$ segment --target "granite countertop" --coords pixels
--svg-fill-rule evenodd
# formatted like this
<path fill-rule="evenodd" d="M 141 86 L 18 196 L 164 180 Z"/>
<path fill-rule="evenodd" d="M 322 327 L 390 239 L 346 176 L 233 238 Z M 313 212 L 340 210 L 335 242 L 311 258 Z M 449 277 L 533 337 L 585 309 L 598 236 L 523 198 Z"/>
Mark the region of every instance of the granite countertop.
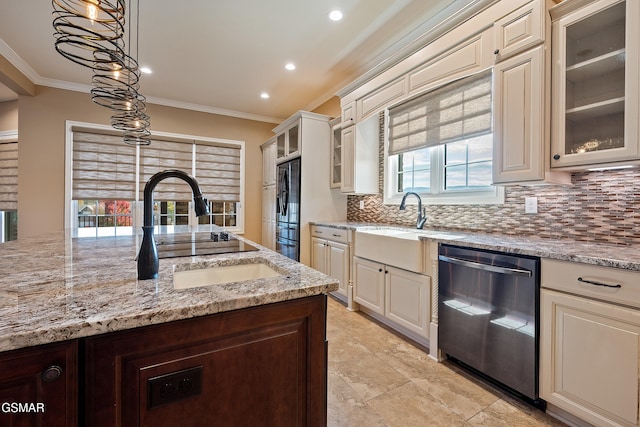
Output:
<path fill-rule="evenodd" d="M 330 292 L 339 288 L 336 280 L 279 254 L 250 242 L 260 250 L 255 251 L 204 256 L 160 259 L 159 279 L 138 280 L 135 258 L 141 242 L 141 236 L 130 236 L 87 238 L 72 238 L 67 231 L 37 236 L 0 244 L 0 351 L 4 351 L 205 315 L 288 300 Z M 256 258 L 286 274 L 278 277 L 179 290 L 173 288 L 173 267 L 178 264 L 226 265 L 243 263 Z"/>
<path fill-rule="evenodd" d="M 469 232 L 438 230 L 420 230 L 389 224 L 366 223 L 356 222 L 324 222 L 318 221 L 311 224 L 354 230 L 372 228 L 392 228 L 418 232 L 424 234 L 419 238 L 426 239 L 432 239 L 442 243 L 534 256 L 545 258 L 584 263 L 640 271 L 640 248 L 633 246 L 624 246 L 596 243 L 581 242 L 573 240 L 559 240 L 540 238 L 533 236 L 510 236 Z"/>

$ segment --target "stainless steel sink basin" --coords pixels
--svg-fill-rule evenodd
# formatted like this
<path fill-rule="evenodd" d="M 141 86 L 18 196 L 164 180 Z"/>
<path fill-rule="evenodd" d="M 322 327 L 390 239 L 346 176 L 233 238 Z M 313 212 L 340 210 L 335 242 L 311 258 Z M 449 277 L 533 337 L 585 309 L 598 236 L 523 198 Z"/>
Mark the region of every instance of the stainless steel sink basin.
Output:
<path fill-rule="evenodd" d="M 237 282 L 242 282 L 277 277 L 287 274 L 278 267 L 269 264 L 266 260 L 260 259 L 253 259 L 250 263 L 240 264 L 221 265 L 215 264 L 179 264 L 174 266 L 173 280 L 175 289 L 187 289 L 191 288 L 225 284 Z"/>

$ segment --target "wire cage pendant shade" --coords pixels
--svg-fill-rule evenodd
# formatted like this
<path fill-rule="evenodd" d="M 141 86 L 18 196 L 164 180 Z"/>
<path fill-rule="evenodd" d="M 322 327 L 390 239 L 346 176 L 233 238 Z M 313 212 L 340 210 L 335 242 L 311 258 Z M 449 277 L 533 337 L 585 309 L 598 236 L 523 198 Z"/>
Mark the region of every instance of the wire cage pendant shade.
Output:
<path fill-rule="evenodd" d="M 150 145 L 150 119 L 146 112 L 146 98 L 139 93 L 140 73 L 138 61 L 131 53 L 133 43 L 132 39 L 135 35 L 135 51 L 137 51 L 139 0 L 135 0 L 137 6 L 135 34 L 131 26 L 131 9 L 127 10 L 125 0 L 52 0 L 55 48 L 62 56 L 75 63 L 93 70 L 91 97 L 93 102 L 112 111 L 111 124 L 114 128 L 124 131 L 124 142 L 133 145 Z"/>

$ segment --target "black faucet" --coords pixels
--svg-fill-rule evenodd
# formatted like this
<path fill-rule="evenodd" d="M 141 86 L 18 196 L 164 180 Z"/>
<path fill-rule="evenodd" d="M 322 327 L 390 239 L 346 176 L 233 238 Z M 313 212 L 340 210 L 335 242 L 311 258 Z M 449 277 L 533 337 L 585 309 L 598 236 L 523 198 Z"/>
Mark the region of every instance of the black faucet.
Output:
<path fill-rule="evenodd" d="M 207 199 L 203 198 L 198 184 L 196 180 L 185 172 L 173 169 L 159 172 L 153 175 L 147 182 L 144 189 L 144 201 L 143 238 L 140 250 L 138 254 L 137 261 L 138 279 L 142 280 L 147 279 L 153 279 L 158 277 L 159 263 L 157 249 L 155 240 L 153 236 L 154 229 L 153 218 L 153 208 L 154 202 L 153 195 L 153 191 L 158 183 L 167 178 L 180 178 L 189 184 L 192 190 L 194 196 L 195 212 L 197 216 L 207 215 L 209 211 Z"/>
<path fill-rule="evenodd" d="M 426 216 L 426 210 L 422 206 L 421 197 L 417 193 L 413 192 L 406 192 L 403 197 L 401 203 L 399 207 L 400 210 L 405 210 L 406 206 L 406 200 L 409 195 L 414 195 L 418 200 L 418 214 L 416 226 L 417 229 L 422 229 L 427 219 Z"/>

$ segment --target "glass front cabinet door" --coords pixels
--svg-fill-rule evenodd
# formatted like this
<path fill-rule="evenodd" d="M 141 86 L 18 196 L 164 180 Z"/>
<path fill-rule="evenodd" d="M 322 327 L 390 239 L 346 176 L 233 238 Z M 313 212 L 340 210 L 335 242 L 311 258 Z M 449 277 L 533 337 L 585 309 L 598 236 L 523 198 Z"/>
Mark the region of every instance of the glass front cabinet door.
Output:
<path fill-rule="evenodd" d="M 595 167 L 620 165 L 640 160 L 638 123 L 639 119 L 639 69 L 638 62 L 640 42 L 640 0 L 572 0 L 560 4 L 551 9 L 552 23 L 552 62 L 551 132 L 551 168 L 584 169 Z"/>

